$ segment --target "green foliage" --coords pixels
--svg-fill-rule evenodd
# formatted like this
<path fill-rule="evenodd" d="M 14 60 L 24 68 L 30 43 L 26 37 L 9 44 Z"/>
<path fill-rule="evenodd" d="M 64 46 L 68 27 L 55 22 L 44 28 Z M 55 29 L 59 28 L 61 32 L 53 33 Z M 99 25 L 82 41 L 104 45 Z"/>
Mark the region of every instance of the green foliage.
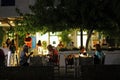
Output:
<path fill-rule="evenodd" d="M 31 13 L 29 14 L 22 14 L 17 8 L 16 10 L 22 17 L 23 15 L 23 20 L 21 23 L 23 27 L 23 28 L 21 26 L 21 29 L 27 29 L 23 31 L 27 31 L 26 30 L 31 32 L 40 30 L 40 31 L 44 33 L 52 31 L 52 32 L 61 31 L 72 29 L 76 29 L 80 28 L 89 30 L 94 27 L 94 30 L 103 31 L 109 32 L 107 28 L 112 28 L 111 22 L 114 22 L 115 24 L 118 22 L 112 21 L 115 20 L 117 21 L 118 18 L 116 17 L 119 17 L 118 10 L 120 7 L 118 3 L 118 0 L 110 0 L 112 1 L 106 0 L 107 1 L 101 0 L 65 0 L 49 0 L 51 1 L 45 0 L 36 0 L 35 4 L 34 5 L 30 5 Z M 114 15 L 115 17 L 115 18 L 113 17 Z M 112 12 L 111 10 L 112 8 Z"/>
<path fill-rule="evenodd" d="M 59 33 L 59 37 L 61 37 L 61 41 L 66 45 L 70 42 L 71 42 L 71 38 L 68 36 L 71 34 L 72 30 L 64 30 L 66 31 L 62 31 L 60 35 Z"/>
<path fill-rule="evenodd" d="M 43 41 L 42 44 L 43 49 L 47 49 L 47 42 L 45 41 Z"/>
<path fill-rule="evenodd" d="M 112 12 L 110 13 L 111 8 L 115 5 L 117 1 L 113 1 L 105 0 L 107 1 L 101 0 L 68 0 L 61 0 L 55 3 L 55 0 L 49 0 L 51 1 L 43 0 L 37 0 L 35 4 L 36 5 L 30 6 L 32 13 L 33 14 L 29 15 L 29 16 L 33 26 L 34 24 L 37 27 L 39 27 L 39 29 L 46 32 L 49 31 L 55 32 L 56 31 L 62 31 L 70 29 L 76 29 L 81 28 L 89 30 L 94 26 L 94 30 L 110 32 L 105 28 L 112 28 L 111 22 L 112 22 L 116 23 L 113 21 L 113 17 L 110 17 L 114 15 L 114 13 Z M 117 6 L 113 8 L 118 8 L 114 10 L 118 10 L 119 9 L 118 7 L 120 6 Z M 114 2 L 114 5 L 111 3 Z M 116 13 L 117 15 L 117 12 Z"/>
<path fill-rule="evenodd" d="M 91 31 L 96 30 L 100 32 L 104 33 L 107 35 L 113 36 L 113 34 L 118 34 L 116 33 L 120 32 L 120 26 L 119 28 L 120 22 L 120 1 L 116 0 L 56 0 L 59 2 L 57 2 L 54 0 L 36 0 L 35 4 L 33 5 L 34 6 L 30 5 L 31 13 L 29 14 L 22 14 L 18 9 L 17 11 L 22 17 L 23 15 L 23 20 L 21 21 L 19 21 L 21 25 L 19 26 L 17 30 L 19 34 L 21 34 L 27 32 L 33 32 L 40 31 L 44 33 L 52 31 L 52 32 L 68 30 L 73 29 L 80 29 L 78 28 L 86 29 Z M 19 33 L 19 32 L 23 32 L 21 33 Z"/>

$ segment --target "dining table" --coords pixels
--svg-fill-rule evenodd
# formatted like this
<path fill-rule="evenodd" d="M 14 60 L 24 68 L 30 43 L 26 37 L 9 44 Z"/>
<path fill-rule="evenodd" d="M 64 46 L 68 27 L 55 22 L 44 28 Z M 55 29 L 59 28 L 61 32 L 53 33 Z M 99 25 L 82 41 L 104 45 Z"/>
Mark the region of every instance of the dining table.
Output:
<path fill-rule="evenodd" d="M 74 59 L 74 65 L 77 66 L 81 65 L 85 65 L 88 64 L 86 65 L 90 64 L 94 64 L 93 56 L 87 54 L 87 55 L 80 54 L 80 51 L 60 51 L 59 54 L 59 66 L 61 67 L 65 67 L 66 63 L 65 64 L 65 60 L 68 55 L 72 55 Z"/>
<path fill-rule="evenodd" d="M 77 51 L 60 51 L 58 52 L 59 58 L 59 66 L 61 67 L 65 67 L 65 58 L 69 55 L 73 55 L 75 57 L 79 57 L 79 53 L 81 52 Z"/>

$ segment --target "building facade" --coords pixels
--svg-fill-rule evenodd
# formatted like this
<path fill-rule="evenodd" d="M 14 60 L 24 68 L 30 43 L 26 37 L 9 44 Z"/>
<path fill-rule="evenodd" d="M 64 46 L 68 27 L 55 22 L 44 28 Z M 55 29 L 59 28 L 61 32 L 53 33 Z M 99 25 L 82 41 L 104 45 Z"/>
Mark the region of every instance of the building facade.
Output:
<path fill-rule="evenodd" d="M 23 13 L 29 13 L 30 12 L 29 7 L 29 5 L 35 4 L 34 3 L 35 0 L 0 0 L 0 18 L 13 17 L 18 17 L 19 16 L 17 12 L 16 13 L 16 8 L 21 9 L 19 10 Z"/>

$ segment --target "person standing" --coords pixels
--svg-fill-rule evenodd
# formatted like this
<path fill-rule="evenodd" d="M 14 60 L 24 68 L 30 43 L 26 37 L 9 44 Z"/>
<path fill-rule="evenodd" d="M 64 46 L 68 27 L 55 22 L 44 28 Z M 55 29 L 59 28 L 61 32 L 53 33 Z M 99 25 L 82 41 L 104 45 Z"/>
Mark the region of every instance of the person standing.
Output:
<path fill-rule="evenodd" d="M 42 49 L 42 47 L 41 40 L 39 40 L 36 46 L 38 54 L 43 54 Z"/>
<path fill-rule="evenodd" d="M 30 37 L 30 33 L 28 33 L 27 32 L 26 37 L 24 41 L 27 46 L 31 48 L 32 48 L 32 38 Z"/>
<path fill-rule="evenodd" d="M 3 42 L 2 47 L 0 47 L 0 50 L 1 48 L 4 52 L 5 58 L 5 65 L 8 66 L 10 65 L 9 60 L 10 62 L 9 58 L 10 60 L 9 55 L 10 51 L 8 47 L 7 49 L 7 45 Z"/>
<path fill-rule="evenodd" d="M 5 65 L 5 55 L 3 50 L 1 48 L 0 51 L 0 67 L 4 67 Z"/>
<path fill-rule="evenodd" d="M 94 59 L 94 64 L 104 64 L 105 56 L 105 55 L 102 50 L 100 44 L 96 44 L 95 46 L 96 50 L 95 48 Z"/>
<path fill-rule="evenodd" d="M 16 47 L 15 42 L 13 38 L 10 44 L 10 47 L 9 48 L 11 52 L 11 61 L 9 62 L 13 63 L 14 66 L 15 58 Z"/>
<path fill-rule="evenodd" d="M 28 51 L 29 47 L 25 44 L 23 46 L 23 49 L 20 54 L 20 66 L 29 66 L 29 59 L 30 55 L 34 54 L 33 53 L 32 51 L 29 55 Z"/>
<path fill-rule="evenodd" d="M 10 41 L 11 42 L 9 38 L 6 40 L 6 45 L 8 49 L 10 45 Z"/>

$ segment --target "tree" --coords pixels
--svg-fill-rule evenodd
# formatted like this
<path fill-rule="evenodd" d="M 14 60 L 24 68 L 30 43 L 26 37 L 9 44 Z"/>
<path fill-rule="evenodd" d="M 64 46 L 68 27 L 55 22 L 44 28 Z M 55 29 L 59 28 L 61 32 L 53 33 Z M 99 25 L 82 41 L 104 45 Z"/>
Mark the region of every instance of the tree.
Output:
<path fill-rule="evenodd" d="M 68 42 L 69 43 L 72 41 L 70 37 L 69 36 L 70 32 L 71 34 L 73 30 L 68 30 L 70 31 L 66 30 L 65 31 L 61 31 L 63 32 L 61 33 L 57 36 L 61 37 L 61 41 L 63 42 L 65 47 L 66 47 L 68 46 Z"/>
<path fill-rule="evenodd" d="M 120 7 L 119 6 L 119 1 L 117 0 L 110 0 L 112 1 L 106 0 L 48 0 L 36 0 L 35 4 L 32 6 L 30 6 L 31 12 L 32 10 L 31 14 L 28 14 L 23 17 L 25 23 L 23 24 L 26 26 L 30 25 L 32 29 L 33 27 L 40 30 L 44 32 L 46 32 L 53 31 L 51 32 L 62 31 L 72 29 L 77 29 L 79 28 L 83 30 L 87 30 L 88 32 L 88 38 L 86 46 L 86 48 L 88 47 L 88 43 L 90 38 L 93 31 L 94 30 L 96 30 L 103 33 L 111 35 L 110 33 L 117 33 L 115 31 L 120 32 L 119 31 L 119 24 L 118 24 L 120 20 L 119 19 L 120 16 L 118 11 Z M 112 30 L 116 30 L 114 31 Z"/>

